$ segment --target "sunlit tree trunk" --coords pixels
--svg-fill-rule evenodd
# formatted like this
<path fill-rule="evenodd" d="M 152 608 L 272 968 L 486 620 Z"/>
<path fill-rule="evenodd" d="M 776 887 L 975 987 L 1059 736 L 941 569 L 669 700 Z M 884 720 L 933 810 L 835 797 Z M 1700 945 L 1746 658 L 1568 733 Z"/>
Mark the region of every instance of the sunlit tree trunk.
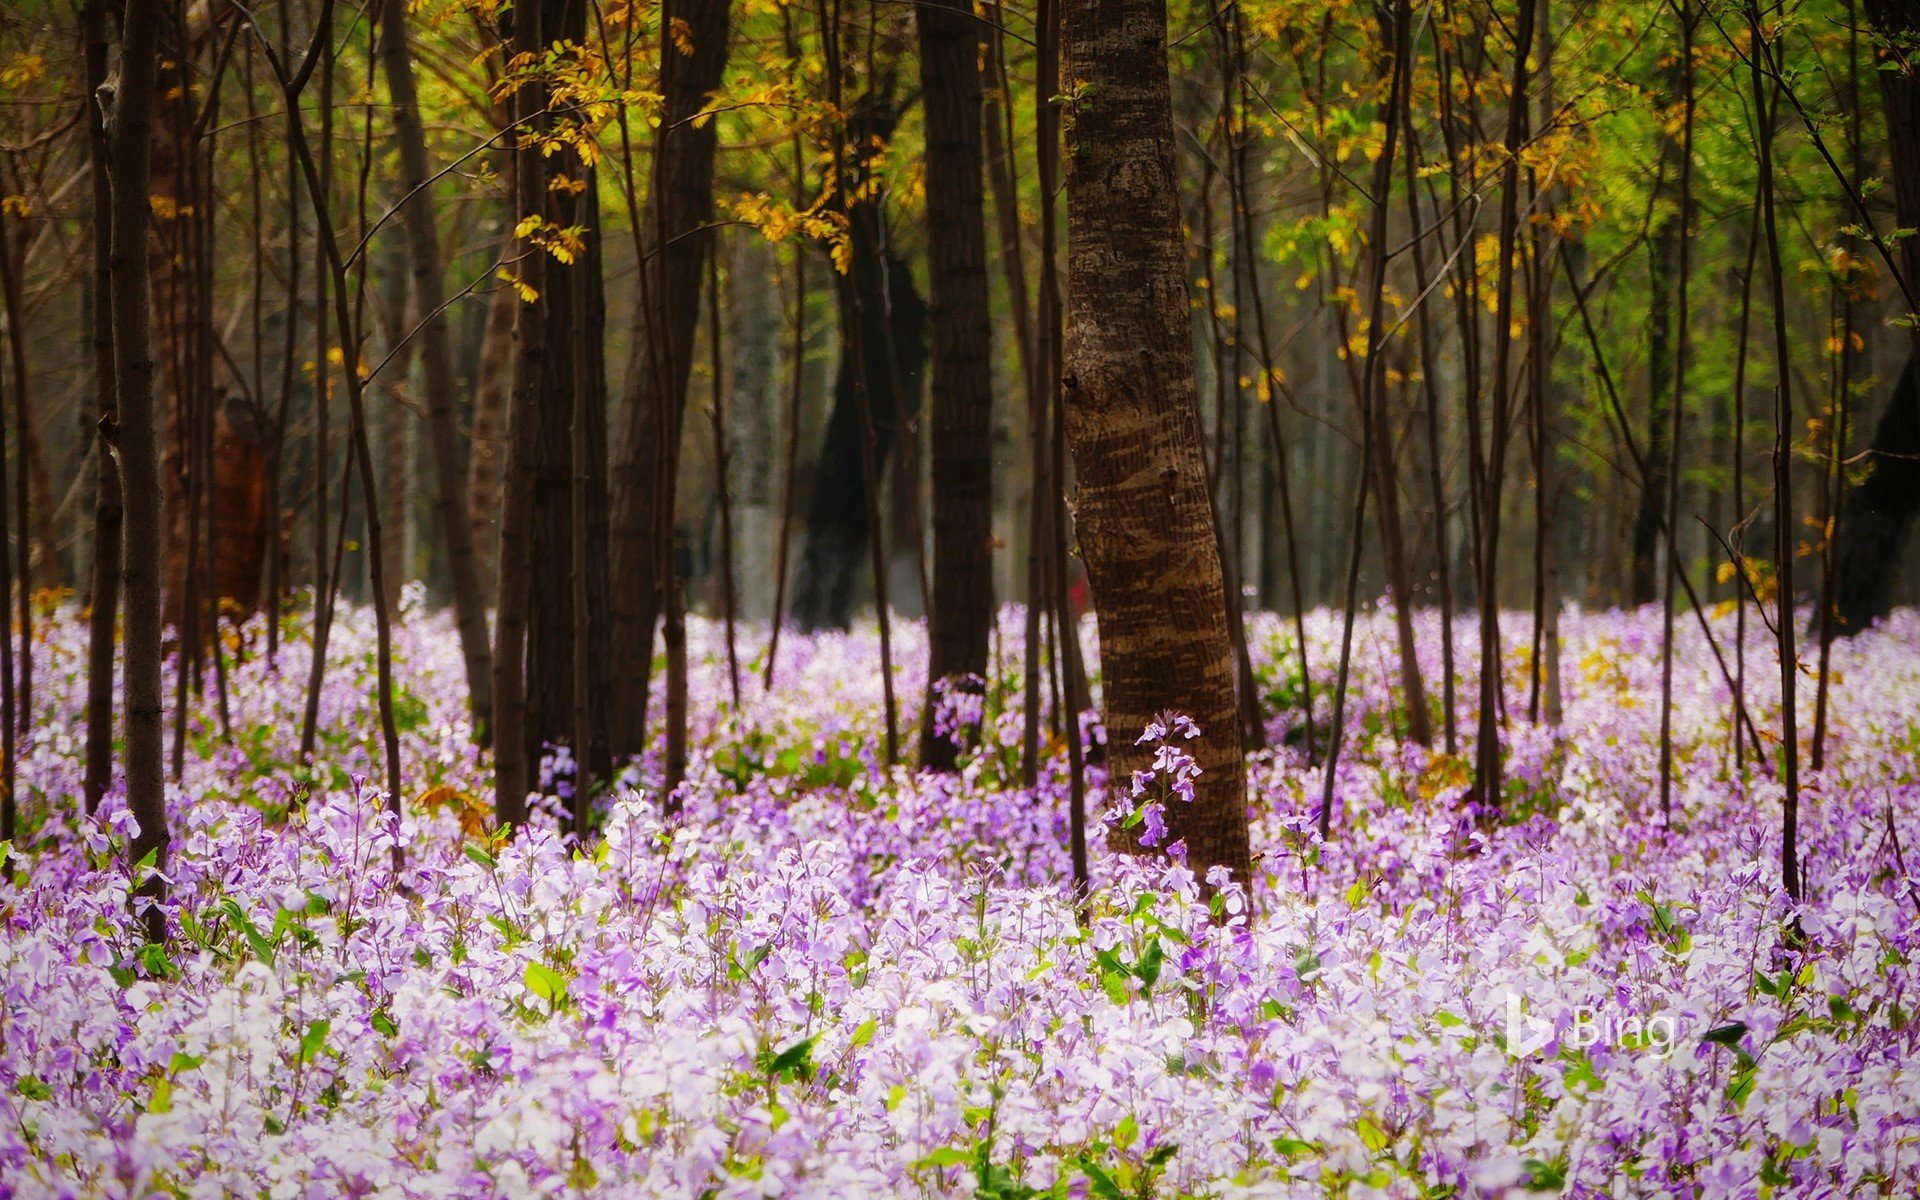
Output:
<path fill-rule="evenodd" d="M 1204 730 L 1188 747 L 1202 770 L 1193 804 L 1170 805 L 1168 837 L 1185 840 L 1190 864 L 1202 877 L 1216 864 L 1247 881 L 1249 844 L 1234 662 L 1206 472 L 1195 382 L 1184 252 L 1178 209 L 1166 49 L 1166 10 L 1161 0 L 1074 0 L 1064 8 L 1069 297 L 1063 383 L 1067 431 L 1077 470 L 1076 524 L 1099 619 L 1107 714 L 1116 780 L 1150 765 L 1136 733 L 1165 709 L 1186 713 Z"/>

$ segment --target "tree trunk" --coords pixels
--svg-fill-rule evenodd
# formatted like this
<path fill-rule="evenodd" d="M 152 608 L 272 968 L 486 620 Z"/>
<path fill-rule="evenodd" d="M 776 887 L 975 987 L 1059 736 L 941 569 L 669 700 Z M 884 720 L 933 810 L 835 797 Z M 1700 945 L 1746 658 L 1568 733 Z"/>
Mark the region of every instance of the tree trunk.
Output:
<path fill-rule="evenodd" d="M 692 123 L 722 79 L 729 48 L 729 0 L 670 0 L 666 11 L 691 40 L 692 53 L 663 59 L 665 114 L 655 149 L 654 187 L 644 219 L 642 271 L 664 283 L 664 296 L 650 296 L 651 305 L 664 317 L 664 330 L 650 322 L 646 301 L 636 306 L 610 494 L 611 632 L 611 678 L 616 681 L 609 732 L 613 757 L 625 759 L 643 751 L 655 629 L 664 600 L 659 530 L 671 528 L 672 493 L 660 486 L 659 466 L 670 456 L 677 464 L 678 445 L 659 446 L 663 429 L 680 430 L 700 305 L 702 276 L 711 240 L 712 182 L 717 122 Z"/>
<path fill-rule="evenodd" d="M 1247 883 L 1250 859 L 1234 661 L 1208 486 L 1195 380 L 1169 100 L 1165 7 L 1162 0 L 1073 0 L 1064 10 L 1069 301 L 1063 382 L 1067 428 L 1077 470 L 1076 522 L 1099 621 L 1114 780 L 1151 764 L 1135 733 L 1167 709 L 1184 713 L 1200 724 L 1202 736 L 1187 746 L 1201 769 L 1193 803 L 1170 806 L 1167 836 L 1185 841 L 1191 868 L 1203 879 L 1217 865 Z"/>
<path fill-rule="evenodd" d="M 161 647 L 162 496 L 149 286 L 149 179 L 156 70 L 158 65 L 162 0 L 128 0 L 120 72 L 109 131 L 112 185 L 111 276 L 119 457 L 126 508 L 123 572 L 125 604 L 126 793 L 129 809 L 139 826 L 128 851 L 137 895 L 157 902 L 145 912 L 144 924 L 150 941 L 165 937 L 165 919 L 159 907 L 169 842 L 164 803 Z M 142 879 L 138 872 L 150 856 L 155 873 Z"/>
<path fill-rule="evenodd" d="M 535 183 L 545 200 L 546 219 L 559 228 L 578 228 L 581 243 L 571 263 L 549 262 L 542 306 L 546 330 L 537 400 L 540 411 L 535 453 L 531 512 L 530 604 L 526 656 L 527 703 L 524 742 L 530 763 L 538 763 L 546 745 L 570 745 L 579 770 L 598 780 L 611 775 L 607 703 L 612 681 L 608 619 L 609 583 L 607 557 L 596 548 L 607 545 L 606 405 L 603 336 L 605 322 L 599 211 L 594 171 L 569 155 L 540 156 Z M 574 675 L 573 563 L 582 554 L 588 605 L 590 732 L 586 746 L 576 745 Z M 572 0 L 541 0 L 545 43 L 585 40 L 584 7 Z M 587 475 L 579 486 L 584 497 L 586 546 L 575 545 L 573 513 L 575 494 L 573 436 L 575 387 L 589 391 L 581 411 Z M 586 186 L 575 197 L 552 185 L 563 177 Z M 575 288 L 571 273 L 585 272 L 586 287 Z"/>
<path fill-rule="evenodd" d="M 526 644 L 531 601 L 531 518 L 535 481 L 535 454 L 540 432 L 540 383 L 546 355 L 548 256 L 530 237 L 518 237 L 514 249 L 516 288 L 524 290 L 515 313 L 514 348 L 500 527 L 492 694 L 494 698 L 495 816 L 501 826 L 515 827 L 525 821 L 531 780 L 527 752 Z M 512 94 L 516 127 L 514 225 L 544 209 L 545 191 L 537 143 L 546 130 L 546 92 L 536 76 Z M 513 55 L 538 55 L 543 49 L 540 4 L 530 1 L 511 10 Z"/>
<path fill-rule="evenodd" d="M 402 200 L 400 214 L 407 241 L 414 313 L 422 323 L 417 335 L 426 395 L 426 421 L 434 472 L 434 505 L 447 559 L 456 624 L 466 671 L 475 741 L 484 741 L 491 718 L 491 660 L 484 595 L 462 474 L 456 411 L 454 370 L 445 307 L 442 258 L 430 183 L 431 173 L 413 73 L 407 0 L 385 0 L 379 50 L 393 106 L 392 118 L 400 155 Z"/>
<path fill-rule="evenodd" d="M 87 761 L 84 791 L 86 812 L 93 813 L 111 784 L 113 767 L 114 669 L 120 598 L 121 543 L 123 517 L 118 459 L 107 439 L 117 413 L 111 290 L 111 237 L 112 192 L 109 173 L 106 113 L 92 100 L 107 77 L 109 52 L 107 0 L 86 0 L 82 11 L 87 89 L 87 131 L 92 194 L 90 308 L 96 418 L 100 435 L 95 457 L 94 545 L 90 589 L 88 664 Z"/>
<path fill-rule="evenodd" d="M 970 2 L 921 0 L 916 9 L 925 110 L 931 376 L 932 612 L 928 615 L 929 681 L 975 689 L 984 685 L 994 611 L 992 567 L 992 372 L 982 166 L 982 89 L 979 67 L 981 36 Z M 956 743 L 935 732 L 934 705 L 928 704 L 922 719 L 922 765 L 949 771 L 955 766 Z"/>

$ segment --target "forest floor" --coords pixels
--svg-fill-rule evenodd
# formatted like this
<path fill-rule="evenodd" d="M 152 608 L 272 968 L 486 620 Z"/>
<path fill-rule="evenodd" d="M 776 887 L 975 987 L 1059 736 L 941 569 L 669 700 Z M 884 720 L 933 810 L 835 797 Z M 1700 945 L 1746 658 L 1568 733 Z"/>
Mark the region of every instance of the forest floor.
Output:
<path fill-rule="evenodd" d="M 336 628 L 316 768 L 295 766 L 309 644 L 297 619 L 272 672 L 257 623 L 230 641 L 229 738 L 210 694 L 189 723 L 184 785 L 172 790 L 171 945 L 143 952 L 126 910 L 125 808 L 81 820 L 85 627 L 69 609 L 43 623 L 20 778 L 23 831 L 0 881 L 0 1196 L 577 1196 L 1060 1197 L 1475 1196 L 1522 1189 L 1580 1195 L 1911 1195 L 1920 1177 L 1920 615 L 1837 645 L 1826 767 L 1805 774 L 1800 826 L 1809 891 L 1794 921 L 1779 886 L 1780 786 L 1762 770 L 1730 779 L 1727 690 L 1693 624 L 1682 627 L 1675 680 L 1678 782 L 1669 826 L 1654 792 L 1659 700 L 1657 612 L 1567 614 L 1562 726 L 1527 725 L 1526 619 L 1507 621 L 1508 786 L 1500 820 L 1477 824 L 1461 812 L 1468 761 L 1397 741 L 1391 621 L 1364 615 L 1331 841 L 1312 833 L 1322 771 L 1287 740 L 1299 694 L 1287 623 L 1256 617 L 1250 634 L 1278 748 L 1250 765 L 1256 880 L 1205 903 L 1178 863 L 1094 848 L 1089 922 L 1077 922 L 1067 881 L 1064 767 L 1056 757 L 1037 791 L 1018 788 L 1019 670 L 999 653 L 984 713 L 987 744 L 958 779 L 880 771 L 878 654 L 871 624 L 851 636 L 785 637 L 774 693 L 759 690 L 764 632 L 742 631 L 744 711 L 729 715 L 719 630 L 693 621 L 694 756 L 681 814 L 666 820 L 645 787 L 613 796 L 587 845 L 560 836 L 551 805 L 511 844 L 485 833 L 487 772 L 468 743 L 459 653 L 446 615 L 408 612 L 396 640 L 406 780 L 404 820 L 382 811 L 370 614 L 349 610 Z M 1753 620 L 1746 674 L 1756 723 L 1777 727 L 1777 666 Z M 1323 727 L 1339 620 L 1321 612 L 1308 625 Z M 1418 627 L 1436 697 L 1441 639 L 1430 615 Z M 897 660 L 923 662 L 923 632 L 900 627 Z M 1007 612 L 998 647 L 1018 647 L 1018 613 Z M 899 695 L 921 695 L 917 666 L 900 670 Z M 1124 819 L 1096 785 L 1095 820 Z M 1472 630 L 1461 626 L 1457 661 L 1475 662 Z"/>

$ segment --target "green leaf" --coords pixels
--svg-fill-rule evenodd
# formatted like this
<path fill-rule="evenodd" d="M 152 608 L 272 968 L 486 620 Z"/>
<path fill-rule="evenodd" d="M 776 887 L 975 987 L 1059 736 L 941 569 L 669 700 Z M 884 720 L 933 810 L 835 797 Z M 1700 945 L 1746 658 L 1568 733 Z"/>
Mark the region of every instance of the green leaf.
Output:
<path fill-rule="evenodd" d="M 375 1010 L 370 1017 L 370 1024 L 376 1031 L 389 1038 L 397 1035 L 397 1025 L 387 1013 L 381 1010 Z"/>
<path fill-rule="evenodd" d="M 1135 974 L 1150 990 L 1158 979 L 1164 960 L 1164 953 L 1159 939 L 1155 937 L 1148 944 L 1135 968 Z"/>
<path fill-rule="evenodd" d="M 1103 1200 L 1126 1200 L 1124 1193 L 1108 1172 L 1098 1164 L 1086 1159 L 1080 1159 L 1078 1165 L 1089 1181 L 1091 1194 Z"/>
<path fill-rule="evenodd" d="M 1124 1006 L 1130 1001 L 1131 995 L 1126 982 L 1127 977 L 1125 973 L 1117 971 L 1107 971 L 1102 973 L 1102 984 L 1110 1001 L 1117 1006 Z"/>
<path fill-rule="evenodd" d="M 1748 1032 L 1748 1026 L 1743 1022 L 1736 1021 L 1712 1028 L 1702 1035 L 1701 1040 L 1731 1047 L 1735 1047 Z"/>
<path fill-rule="evenodd" d="M 1453 1028 L 1467 1024 L 1463 1018 L 1449 1011 L 1441 1010 L 1435 1014 L 1434 1018 L 1438 1024 L 1445 1028 Z"/>
<path fill-rule="evenodd" d="M 311 1022 L 301 1040 L 299 1048 L 299 1062 L 311 1062 L 325 1046 L 327 1036 L 330 1030 L 330 1021 L 326 1019 L 319 1019 Z"/>
<path fill-rule="evenodd" d="M 1137 1122 L 1133 1115 L 1128 1114 L 1119 1122 L 1114 1131 L 1112 1140 L 1115 1147 L 1123 1151 L 1129 1148 L 1136 1139 L 1139 1131 Z"/>
<path fill-rule="evenodd" d="M 816 1038 L 810 1037 L 789 1046 L 771 1059 L 766 1068 L 770 1077 L 786 1079 L 790 1081 L 810 1079 L 813 1072 L 811 1054 Z"/>
<path fill-rule="evenodd" d="M 851 1038 L 851 1045 L 855 1048 L 863 1047 L 871 1042 L 877 1031 L 877 1021 L 870 1018 L 858 1025 Z"/>
<path fill-rule="evenodd" d="M 935 1168 L 944 1168 L 970 1164 L 973 1156 L 967 1151 L 954 1147 L 939 1147 L 913 1164 L 916 1169 Z"/>
<path fill-rule="evenodd" d="M 169 1066 L 169 1073 L 177 1074 L 183 1071 L 195 1069 L 205 1062 L 203 1057 L 176 1051 L 171 1058 Z"/>
<path fill-rule="evenodd" d="M 567 980 L 558 972 L 540 962 L 529 960 L 523 974 L 523 984 L 537 996 L 546 1001 L 553 1008 L 557 1009 L 567 1001 Z"/>
<path fill-rule="evenodd" d="M 16 1082 L 15 1089 L 16 1093 L 30 1100 L 48 1100 L 52 1094 L 49 1084 L 34 1075 L 25 1075 Z"/>
<path fill-rule="evenodd" d="M 491 870 L 497 866 L 497 861 L 488 851 L 476 845 L 468 844 L 465 848 L 465 855 L 471 861 L 484 868 Z"/>
<path fill-rule="evenodd" d="M 1379 1153 L 1387 1148 L 1391 1140 L 1380 1124 L 1371 1115 L 1363 1114 L 1357 1122 L 1356 1129 L 1364 1145 L 1373 1153 Z"/>
<path fill-rule="evenodd" d="M 272 966 L 274 962 L 274 944 L 263 934 L 238 903 L 230 897 L 220 904 L 220 909 L 242 933 L 255 957 L 264 964 Z"/>

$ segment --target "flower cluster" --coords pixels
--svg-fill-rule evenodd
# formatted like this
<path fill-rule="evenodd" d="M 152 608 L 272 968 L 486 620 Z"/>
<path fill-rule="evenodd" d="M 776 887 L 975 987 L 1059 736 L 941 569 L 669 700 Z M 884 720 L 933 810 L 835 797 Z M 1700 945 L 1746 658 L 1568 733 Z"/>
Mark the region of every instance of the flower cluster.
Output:
<path fill-rule="evenodd" d="M 86 624 L 67 612 L 37 625 L 33 721 L 19 763 L 23 833 L 0 869 L 0 1195 L 27 1197 L 1205 1197 L 1570 1195 L 1907 1195 L 1920 1177 L 1920 784 L 1920 619 L 1908 613 L 1836 647 L 1824 766 L 1801 779 L 1807 897 L 1794 907 L 1776 884 L 1782 785 L 1768 773 L 1772 744 L 1733 759 L 1727 686 L 1695 629 L 1677 644 L 1673 820 L 1658 811 L 1658 615 L 1567 614 L 1562 725 L 1526 726 L 1524 630 L 1508 648 L 1508 785 L 1497 822 L 1463 816 L 1473 714 L 1457 713 L 1458 754 L 1404 742 L 1391 614 L 1360 619 L 1331 838 L 1314 830 L 1324 767 L 1304 746 L 1299 708 L 1269 703 L 1269 744 L 1248 763 L 1255 876 L 1205 887 L 1175 858 L 1096 840 L 1085 909 L 1068 886 L 1066 756 L 1051 755 L 1031 791 L 972 760 L 954 777 L 882 766 L 875 632 L 785 638 L 775 683 L 732 712 L 698 702 L 682 810 L 662 816 L 654 761 L 641 761 L 577 843 L 546 804 L 512 840 L 486 829 L 487 764 L 469 743 L 457 646 L 446 616 L 415 613 L 396 630 L 407 791 L 396 819 L 381 794 L 368 613 L 342 608 L 333 636 L 318 763 L 298 763 L 305 633 L 291 622 L 276 671 L 249 625 L 230 665 L 231 733 L 211 711 L 188 720 L 185 777 L 169 790 L 172 941 L 145 948 L 129 911 L 124 804 L 80 817 Z M 1091 802 L 1128 813 L 1192 796 L 1191 724 L 1171 715 L 1146 730 L 1153 770 L 1111 790 L 1093 766 Z M 725 644 L 712 625 L 688 622 L 695 698 L 727 695 Z M 1248 632 L 1263 687 L 1298 669 L 1290 626 L 1262 615 Z M 1324 733 L 1340 618 L 1308 619 L 1315 727 Z M 1749 708 L 1764 733 L 1778 717 L 1761 630 L 1749 646 Z M 1019 699 L 991 680 L 990 756 Z M 1438 672 L 1440 627 L 1421 617 L 1421 658 Z M 923 633 L 901 625 L 897 662 L 922 662 Z M 897 694 L 924 695 L 925 680 L 902 665 Z M 1474 662 L 1473 629 L 1461 625 L 1457 661 Z"/>

